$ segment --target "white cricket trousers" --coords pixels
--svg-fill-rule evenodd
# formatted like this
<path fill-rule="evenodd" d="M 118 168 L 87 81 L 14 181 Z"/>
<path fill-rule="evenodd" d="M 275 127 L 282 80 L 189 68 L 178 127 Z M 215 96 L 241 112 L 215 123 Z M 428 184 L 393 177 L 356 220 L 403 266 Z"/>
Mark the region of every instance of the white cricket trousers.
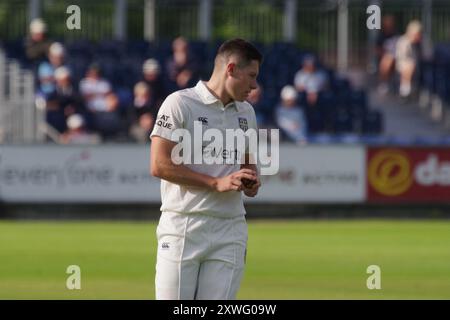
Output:
<path fill-rule="evenodd" d="M 199 214 L 184 214 L 169 212 L 162 212 L 157 229 L 158 245 L 155 282 L 156 300 L 219 300 L 235 299 L 243 274 L 244 268 L 248 234 L 246 221 L 244 216 L 226 219 Z"/>

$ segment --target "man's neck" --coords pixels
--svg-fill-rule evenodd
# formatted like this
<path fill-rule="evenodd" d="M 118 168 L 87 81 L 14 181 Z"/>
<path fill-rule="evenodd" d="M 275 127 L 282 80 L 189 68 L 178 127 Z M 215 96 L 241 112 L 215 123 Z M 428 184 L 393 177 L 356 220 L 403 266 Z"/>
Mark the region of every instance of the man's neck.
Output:
<path fill-rule="evenodd" d="M 215 79 L 213 76 L 209 81 L 205 82 L 205 85 L 210 92 L 223 103 L 224 107 L 228 104 L 233 101 L 233 100 L 226 91 L 223 82 L 218 79 Z"/>

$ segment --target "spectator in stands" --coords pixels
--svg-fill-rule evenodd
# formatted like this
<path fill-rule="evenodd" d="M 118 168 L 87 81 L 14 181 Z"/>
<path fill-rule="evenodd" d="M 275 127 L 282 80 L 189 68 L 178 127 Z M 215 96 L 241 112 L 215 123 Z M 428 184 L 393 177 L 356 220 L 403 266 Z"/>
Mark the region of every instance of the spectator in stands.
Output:
<path fill-rule="evenodd" d="M 394 71 L 395 61 L 395 55 L 396 43 L 398 39 L 398 35 L 396 29 L 394 16 L 390 15 L 383 16 L 381 32 L 378 35 L 376 42 L 376 53 L 378 61 L 378 71 L 379 83 L 378 90 L 380 94 L 384 95 L 388 93 L 389 89 L 389 84 L 388 82 L 392 75 Z"/>
<path fill-rule="evenodd" d="M 49 65 L 45 69 L 40 67 L 41 80 L 44 76 L 48 76 L 48 82 L 42 82 L 42 85 L 37 94 L 37 100 L 45 106 L 46 114 L 46 120 L 49 125 L 58 132 L 61 133 L 66 130 L 66 120 L 67 116 L 73 113 L 80 107 L 76 102 L 75 93 L 70 81 L 70 72 L 68 68 L 63 66 L 58 67 L 55 71 L 52 70 L 53 66 Z M 46 75 L 42 70 L 49 70 L 53 72 Z"/>
<path fill-rule="evenodd" d="M 94 133 L 89 133 L 86 129 L 85 120 L 82 115 L 78 114 L 72 114 L 67 120 L 67 131 L 62 134 L 60 138 L 60 143 L 65 144 L 97 144 L 101 142 L 101 139 L 99 135 Z"/>
<path fill-rule="evenodd" d="M 158 61 L 154 59 L 149 59 L 144 62 L 143 67 L 143 79 L 148 86 L 152 94 L 152 98 L 155 102 L 158 107 L 162 104 L 162 102 L 166 97 L 167 95 L 161 74 L 161 69 L 160 65 Z"/>
<path fill-rule="evenodd" d="M 36 105 L 42 105 L 45 110 L 46 116 L 46 120 L 47 124 L 51 126 L 51 128 L 55 130 L 60 133 L 64 132 L 66 129 L 66 120 L 63 108 L 62 109 L 56 99 L 49 99 L 47 100 L 43 98 L 38 96 L 36 99 Z"/>
<path fill-rule="evenodd" d="M 168 60 L 167 65 L 168 78 L 172 82 L 173 90 L 177 90 L 182 89 L 193 86 L 198 79 L 198 67 L 194 57 L 190 54 L 189 50 L 189 46 L 187 40 L 182 37 L 178 37 L 173 41 L 172 45 L 173 53 L 172 57 Z"/>
<path fill-rule="evenodd" d="M 432 48 L 431 41 L 422 35 L 422 26 L 420 22 L 415 19 L 408 24 L 406 33 L 399 38 L 396 45 L 396 68 L 400 75 L 400 82 L 399 93 L 402 98 L 406 98 L 410 96 L 413 91 L 413 84 L 414 76 L 418 73 L 418 69 L 420 66 L 420 62 L 424 60 L 430 60 L 432 56 Z"/>
<path fill-rule="evenodd" d="M 308 105 L 312 106 L 316 105 L 318 98 L 318 94 L 322 91 L 326 89 L 328 84 L 328 77 L 326 73 L 322 70 L 318 69 L 317 64 L 316 58 L 311 55 L 307 55 L 303 60 L 303 65 L 301 69 L 296 73 L 294 80 L 294 85 L 298 92 L 306 94 L 306 100 Z"/>
<path fill-rule="evenodd" d="M 144 82 L 140 82 L 135 85 L 134 90 L 134 100 L 132 108 L 130 108 L 132 113 L 130 116 L 132 123 L 129 133 L 130 135 L 135 141 L 143 143 L 149 142 L 149 135 L 153 127 L 154 121 L 156 117 L 158 109 L 157 105 L 153 101 L 152 96 L 152 92 L 148 85 Z"/>
<path fill-rule="evenodd" d="M 90 65 L 86 73 L 86 77 L 80 81 L 80 92 L 85 100 L 88 110 L 92 112 L 103 111 L 107 111 L 106 102 L 106 96 L 113 91 L 110 83 L 105 79 L 101 78 L 100 73 L 100 69 L 99 65 L 94 63 L 95 64 Z"/>
<path fill-rule="evenodd" d="M 121 126 L 120 118 L 118 113 L 119 105 L 119 100 L 116 94 L 113 93 L 111 85 L 106 79 L 101 78 L 99 65 L 93 63 L 88 69 L 85 78 L 80 81 L 80 92 L 84 99 L 85 104 L 92 120 L 92 124 L 93 128 L 101 133 L 103 138 L 107 139 L 119 133 Z"/>
<path fill-rule="evenodd" d="M 55 41 L 50 47 L 48 51 L 48 61 L 43 62 L 39 65 L 38 70 L 38 78 L 39 84 L 38 91 L 44 98 L 48 98 L 52 94 L 53 94 L 56 88 L 54 73 L 56 69 L 64 64 L 65 49 L 63 45 Z"/>
<path fill-rule="evenodd" d="M 291 141 L 300 144 L 306 143 L 307 127 L 306 119 L 303 111 L 297 103 L 297 98 L 298 94 L 296 90 L 293 86 L 287 85 L 281 90 L 281 101 L 275 110 L 275 118 L 278 126 L 286 137 Z"/>
<path fill-rule="evenodd" d="M 66 129 L 66 120 L 67 116 L 75 112 L 76 108 L 75 101 L 72 97 L 74 93 L 73 89 L 70 83 L 70 73 L 68 69 L 62 66 L 55 70 L 54 74 L 56 82 L 55 88 L 52 92 L 45 96 L 40 94 L 39 97 L 45 105 L 47 123 L 54 129 L 60 133 L 64 132 Z"/>
<path fill-rule="evenodd" d="M 71 73 L 69 69 L 65 66 L 61 66 L 55 70 L 55 76 L 56 86 L 55 91 L 53 95 L 51 95 L 50 100 L 54 100 L 58 103 L 59 107 L 64 110 L 64 114 L 66 118 L 71 115 L 77 113 L 81 114 L 85 112 L 83 102 L 81 96 L 77 92 L 74 87 L 71 80 Z"/>
<path fill-rule="evenodd" d="M 25 52 L 27 57 L 33 65 L 37 66 L 40 62 L 44 61 L 47 57 L 47 55 L 51 42 L 47 37 L 47 27 L 45 23 L 42 19 L 37 18 L 31 21 L 29 28 L 30 33 L 25 42 Z"/>

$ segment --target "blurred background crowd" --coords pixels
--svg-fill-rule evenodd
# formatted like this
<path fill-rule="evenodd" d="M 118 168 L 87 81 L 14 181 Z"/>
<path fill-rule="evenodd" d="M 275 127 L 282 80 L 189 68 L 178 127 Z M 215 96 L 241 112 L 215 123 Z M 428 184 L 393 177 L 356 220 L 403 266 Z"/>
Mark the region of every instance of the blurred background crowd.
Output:
<path fill-rule="evenodd" d="M 422 22 L 427 16 L 406 18 L 402 14 L 402 27 L 397 23 L 395 12 L 382 14 L 381 30 L 366 31 L 369 42 L 365 61 L 360 56 L 354 64 L 349 54 L 341 55 L 339 49 L 352 32 L 341 34 L 342 19 L 337 16 L 337 54 L 332 60 L 328 52 L 294 41 L 267 41 L 249 38 L 265 56 L 260 71 L 258 88 L 252 91 L 248 99 L 255 109 L 259 128 L 280 128 L 283 141 L 301 144 L 320 142 L 354 142 L 372 143 L 401 142 L 401 136 L 389 131 L 412 125 L 404 116 L 391 116 L 393 110 L 389 105 L 419 105 L 418 109 L 407 106 L 416 117 L 426 118 L 420 109 L 429 108 L 432 118 L 439 121 L 431 124 L 435 132 L 431 143 L 448 141 L 445 124 L 448 111 L 450 46 L 445 42 L 433 43 L 429 25 Z M 129 39 L 123 35 L 99 40 L 82 37 L 75 39 L 53 36 L 45 19 L 37 17 L 30 20 L 26 35 L 1 41 L 7 57 L 17 59 L 22 67 L 33 71 L 35 103 L 41 110 L 45 110 L 46 140 L 64 144 L 75 143 L 130 142 L 146 143 L 160 105 L 167 95 L 177 90 L 193 86 L 201 79 L 207 80 L 211 71 L 216 50 L 224 39 L 202 39 L 186 36 L 178 36 L 162 39 Z M 413 142 L 424 141 L 430 137 L 419 132 Z M 286 0 L 284 6 L 297 5 L 297 1 Z M 322 9 L 339 2 L 325 1 Z M 200 6 L 212 1 L 190 1 Z M 297 32 L 297 25 L 293 21 L 290 32 Z M 422 125 L 425 133 L 430 123 Z M 375 1 L 361 1 L 368 5 Z M 233 36 L 246 36 L 237 32 Z M 365 23 L 361 23 L 360 28 L 366 28 Z M 127 1 L 115 1 L 116 5 Z M 182 22 L 184 12 L 179 13 Z"/>

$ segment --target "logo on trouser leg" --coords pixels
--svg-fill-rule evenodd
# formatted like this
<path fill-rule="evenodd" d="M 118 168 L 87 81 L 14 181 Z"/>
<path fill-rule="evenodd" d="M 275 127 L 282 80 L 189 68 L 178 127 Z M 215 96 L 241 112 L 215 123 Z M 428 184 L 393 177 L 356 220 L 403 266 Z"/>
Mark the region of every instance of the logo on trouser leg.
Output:
<path fill-rule="evenodd" d="M 163 250 L 167 250 L 170 249 L 170 243 L 168 242 L 163 242 L 161 246 L 161 247 Z"/>

